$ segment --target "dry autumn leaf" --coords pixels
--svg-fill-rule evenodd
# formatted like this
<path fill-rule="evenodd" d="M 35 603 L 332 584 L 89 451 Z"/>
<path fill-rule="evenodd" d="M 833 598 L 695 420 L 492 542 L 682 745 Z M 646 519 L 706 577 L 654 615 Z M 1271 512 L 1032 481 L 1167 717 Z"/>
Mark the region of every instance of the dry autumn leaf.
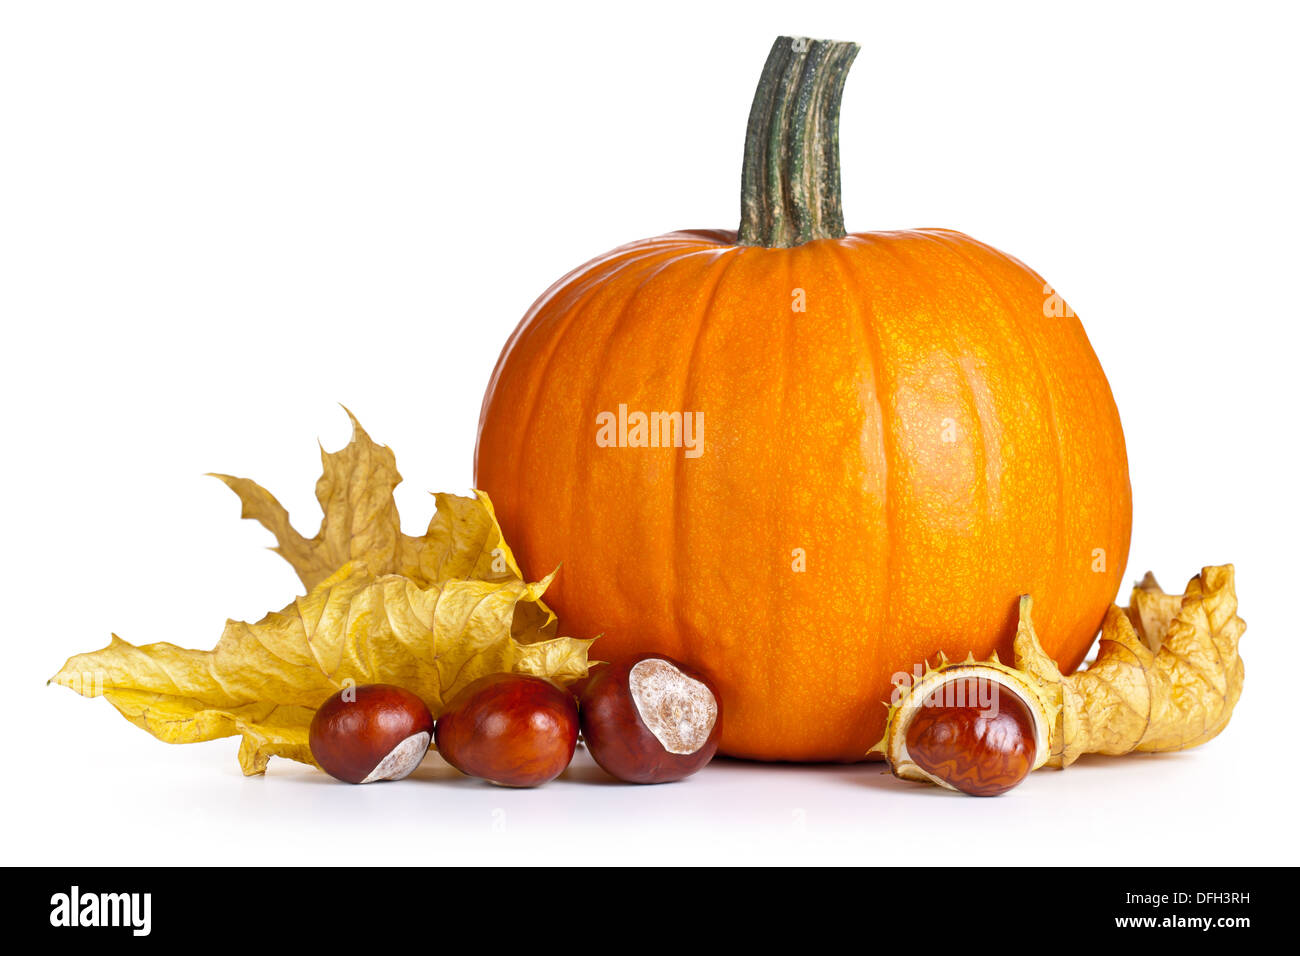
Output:
<path fill-rule="evenodd" d="M 1227 725 L 1242 689 L 1245 671 L 1237 648 L 1246 625 L 1238 615 L 1233 567 L 1205 567 L 1180 596 L 1163 593 L 1149 573 L 1134 589 L 1128 609 L 1111 606 L 1103 623 L 1098 655 L 1087 667 L 1066 677 L 1042 647 L 1033 626 L 1031 597 L 1021 597 L 1019 624 L 1014 644 L 1014 667 L 996 660 L 951 662 L 943 658 L 891 706 L 885 736 L 872 750 L 884 754 L 896 776 L 959 788 L 916 763 L 908 745 L 908 731 L 915 716 L 932 701 L 944 700 L 944 687 L 974 678 L 985 680 L 1015 695 L 1033 712 L 1034 760 L 1029 770 L 1044 766 L 1064 768 L 1088 753 L 1115 755 L 1188 749 L 1211 739 Z M 992 779 L 996 768 L 985 766 L 986 782 Z"/>
<path fill-rule="evenodd" d="M 349 683 L 394 683 L 418 693 L 437 716 L 446 700 L 467 683 L 492 672 L 516 671 L 568 682 L 586 675 L 588 641 L 552 637 L 555 619 L 539 600 L 550 580 L 526 583 L 502 537 L 487 497 L 437 496 L 437 511 L 424 537 L 403 536 L 391 492 L 400 480 L 391 450 L 375 444 L 354 420 L 354 438 L 342 452 L 323 455 L 324 472 L 316 488 L 325 514 L 321 530 L 312 540 L 296 534 L 279 502 L 250 480 L 222 477 L 242 498 L 245 516 L 257 518 L 277 536 L 279 548 L 309 589 L 306 595 L 255 623 L 229 622 L 213 651 L 189 650 L 165 643 L 136 647 L 114 635 L 108 648 L 72 657 L 52 680 L 88 696 L 105 696 L 126 718 L 166 742 L 187 743 L 241 734 L 240 764 L 246 774 L 262 773 L 273 755 L 313 764 L 306 737 L 313 712 L 326 698 Z M 337 559 L 341 565 L 327 573 L 323 569 Z"/>
<path fill-rule="evenodd" d="M 307 540 L 292 527 L 287 512 L 274 496 L 251 479 L 214 474 L 240 497 L 243 517 L 257 520 L 273 533 L 278 543 L 274 550 L 289 562 L 308 591 L 348 562 L 364 566 L 375 574 L 400 573 L 422 584 L 455 578 L 498 579 L 523 576 L 503 538 L 488 496 L 477 491 L 478 501 L 447 494 L 435 494 L 437 509 L 424 536 L 412 537 L 402 533 L 393 491 L 402 480 L 391 449 L 375 443 L 346 408 L 354 429 L 350 443 L 337 453 L 322 452 L 322 475 L 315 488 L 324 516 L 316 536 Z"/>
<path fill-rule="evenodd" d="M 1112 604 L 1103 623 L 1098 656 L 1087 668 L 1066 678 L 1043 650 L 1033 629 L 1030 601 L 1022 598 L 1020 623 L 1015 643 L 1016 665 L 1031 680 L 1055 719 L 1049 727 L 1050 766 L 1067 767 L 1085 753 L 1118 754 L 1184 750 L 1210 740 L 1226 726 L 1242 690 L 1245 671 L 1237 648 L 1246 624 L 1238 615 L 1233 566 L 1207 567 L 1190 581 L 1183 596 L 1165 594 L 1149 573 L 1134 589 L 1127 610 Z"/>

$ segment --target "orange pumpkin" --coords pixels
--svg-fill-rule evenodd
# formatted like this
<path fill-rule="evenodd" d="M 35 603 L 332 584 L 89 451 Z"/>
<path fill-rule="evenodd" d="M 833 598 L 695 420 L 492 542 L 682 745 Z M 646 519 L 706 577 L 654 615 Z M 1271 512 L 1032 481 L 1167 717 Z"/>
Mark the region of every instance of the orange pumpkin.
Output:
<path fill-rule="evenodd" d="M 840 212 L 837 126 L 840 91 L 856 45 L 781 39 L 773 46 L 750 116 L 739 232 L 682 232 L 625 245 L 561 278 L 528 312 L 502 353 L 484 400 L 476 456 L 477 485 L 489 493 L 525 572 L 535 578 L 563 565 L 548 597 L 568 634 L 596 637 L 595 657 L 618 660 L 645 651 L 662 652 L 712 675 L 726 712 L 720 749 L 733 756 L 774 760 L 858 760 L 880 736 L 894 683 L 937 654 L 1010 654 L 1018 595 L 1031 592 L 1043 646 L 1068 670 L 1082 662 L 1124 571 L 1130 537 L 1131 500 L 1121 423 L 1105 376 L 1078 320 L 1038 275 L 1019 261 L 958 232 L 939 229 L 845 235 Z"/>

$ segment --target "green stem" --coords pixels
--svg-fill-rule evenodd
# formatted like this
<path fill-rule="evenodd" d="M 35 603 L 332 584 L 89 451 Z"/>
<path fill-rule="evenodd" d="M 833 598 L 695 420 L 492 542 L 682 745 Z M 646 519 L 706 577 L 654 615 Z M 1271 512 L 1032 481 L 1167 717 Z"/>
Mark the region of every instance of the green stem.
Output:
<path fill-rule="evenodd" d="M 854 43 L 779 37 L 770 51 L 754 97 L 748 122 L 742 178 L 742 217 L 739 232 L 740 245 L 786 248 L 821 238 L 842 238 L 845 234 L 841 204 L 838 125 L 841 98 L 847 73 L 860 47 Z"/>

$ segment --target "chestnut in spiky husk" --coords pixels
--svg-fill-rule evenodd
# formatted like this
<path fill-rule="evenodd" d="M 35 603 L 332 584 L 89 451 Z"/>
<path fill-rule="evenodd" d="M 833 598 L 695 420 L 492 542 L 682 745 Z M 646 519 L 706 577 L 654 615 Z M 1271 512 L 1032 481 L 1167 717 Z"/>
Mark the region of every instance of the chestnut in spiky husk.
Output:
<path fill-rule="evenodd" d="M 979 796 L 995 796 L 1006 792 L 1021 782 L 1029 774 L 1037 755 L 1033 714 L 1021 699 L 986 677 L 966 677 L 949 682 L 943 690 L 950 692 L 954 702 L 947 705 L 941 701 L 920 708 L 915 712 L 907 729 L 906 744 L 909 758 L 922 770 L 963 792 Z"/>
<path fill-rule="evenodd" d="M 912 685 L 890 711 L 885 737 L 873 750 L 884 753 L 894 774 L 903 779 L 923 781 L 977 796 L 996 796 L 1007 792 L 1048 759 L 1048 716 L 1039 697 L 1023 676 L 995 659 L 988 661 L 943 662 Z"/>

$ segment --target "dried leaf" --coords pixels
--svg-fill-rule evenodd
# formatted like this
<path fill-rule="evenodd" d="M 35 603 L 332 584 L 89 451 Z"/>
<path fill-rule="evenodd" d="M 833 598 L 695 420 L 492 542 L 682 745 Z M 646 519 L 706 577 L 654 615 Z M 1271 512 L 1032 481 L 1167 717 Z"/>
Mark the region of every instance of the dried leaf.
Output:
<path fill-rule="evenodd" d="M 391 449 L 374 442 L 347 408 L 353 428 L 352 441 L 338 453 L 322 452 L 322 475 L 315 488 L 324 516 L 315 537 L 305 539 L 291 525 L 287 512 L 272 494 L 251 479 L 214 474 L 240 497 L 243 517 L 256 520 L 273 533 L 278 545 L 272 549 L 289 561 L 308 591 L 345 562 L 363 565 L 376 574 L 398 573 L 424 585 L 459 577 L 486 580 L 523 579 L 515 557 L 503 538 L 490 498 L 478 490 L 475 499 L 437 492 L 435 513 L 424 535 L 417 538 L 403 534 L 392 490 L 402 481 Z M 556 637 L 556 617 L 542 601 L 521 605 L 513 623 L 513 634 L 522 641 Z"/>
<path fill-rule="evenodd" d="M 271 493 L 250 479 L 214 474 L 240 497 L 243 517 L 256 520 L 273 533 L 278 543 L 274 550 L 289 562 L 308 591 L 349 561 L 376 574 L 399 573 L 425 584 L 457 577 L 490 580 L 523 576 L 503 539 L 487 494 L 476 491 L 477 500 L 446 494 L 436 494 L 436 512 L 424 536 L 416 538 L 402 534 L 393 492 L 401 480 L 392 450 L 374 442 L 348 410 L 353 427 L 352 441 L 339 452 L 322 452 L 322 473 L 315 490 L 324 515 L 317 535 L 307 540 L 292 527 L 286 510 Z"/>
<path fill-rule="evenodd" d="M 1028 600 L 1022 600 L 1020 626 L 1015 641 L 1016 667 L 1031 679 L 1054 718 L 1049 734 L 1051 767 L 1067 767 L 1085 753 L 1117 754 L 1182 750 L 1196 746 L 1216 736 L 1227 724 L 1243 687 L 1244 668 L 1237 648 L 1246 623 L 1238 617 L 1233 566 L 1207 567 L 1191 581 L 1182 597 L 1164 594 L 1150 574 L 1135 588 L 1127 611 L 1112 605 L 1104 621 L 1098 656 L 1087 668 L 1065 678 L 1042 649 L 1033 628 Z"/>
<path fill-rule="evenodd" d="M 1180 597 L 1163 593 L 1150 573 L 1135 587 L 1129 609 L 1111 606 L 1104 621 L 1098 656 L 1087 668 L 1066 677 L 1042 647 L 1033 627 L 1031 596 L 1021 596 L 1013 668 L 999 661 L 995 653 L 989 661 L 950 662 L 944 656 L 890 706 L 884 737 L 868 752 L 884 754 L 896 776 L 957 788 L 914 763 L 907 745 L 908 729 L 915 715 L 947 682 L 974 677 L 987 680 L 1017 695 L 1033 711 L 1036 754 L 1031 770 L 1041 766 L 1066 767 L 1086 753 L 1111 754 L 1180 750 L 1196 746 L 1214 737 L 1226 726 L 1242 690 L 1244 671 L 1237 647 L 1246 625 L 1237 615 L 1233 567 L 1205 567 Z"/>
<path fill-rule="evenodd" d="M 1146 645 L 1154 652 L 1159 650 L 1164 636 L 1182 606 L 1183 596 L 1166 594 L 1159 588 L 1152 573 L 1148 572 L 1140 583 L 1133 588 L 1130 606 L 1125 610 L 1135 629 Z"/>
<path fill-rule="evenodd" d="M 316 488 L 325 515 L 318 535 L 308 540 L 293 530 L 283 506 L 251 480 L 221 477 L 242 499 L 245 516 L 257 518 L 277 536 L 279 548 L 308 588 L 308 594 L 255 623 L 230 621 L 212 651 L 188 650 L 165 642 L 137 647 L 114 635 L 108 648 L 72 657 L 52 680 L 89 697 L 104 696 L 129 720 L 165 742 L 184 743 L 241 735 L 240 764 L 246 774 L 262 773 L 272 755 L 314 764 L 306 740 L 314 710 L 344 685 L 380 682 L 398 684 L 420 695 L 436 716 L 457 690 L 486 674 L 509 671 L 547 677 L 563 683 L 586 676 L 589 641 L 554 637 L 555 619 L 540 599 L 551 579 L 526 583 L 501 535 L 488 497 L 437 496 L 437 511 L 424 537 L 402 535 L 391 491 L 400 480 L 391 451 L 374 443 L 354 419 L 354 438 L 342 452 L 323 455 L 324 472 Z"/>

